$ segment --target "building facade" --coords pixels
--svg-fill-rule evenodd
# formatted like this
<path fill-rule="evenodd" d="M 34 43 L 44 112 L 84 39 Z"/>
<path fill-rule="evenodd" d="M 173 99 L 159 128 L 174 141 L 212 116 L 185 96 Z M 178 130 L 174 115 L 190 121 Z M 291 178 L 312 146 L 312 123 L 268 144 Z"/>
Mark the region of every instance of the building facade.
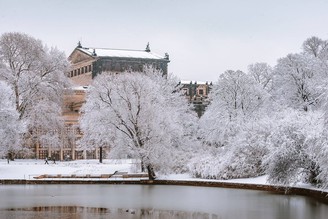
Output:
<path fill-rule="evenodd" d="M 212 82 L 208 82 L 192 81 L 181 81 L 180 83 L 182 87 L 184 94 L 190 103 L 193 104 L 194 109 L 197 113 L 198 117 L 200 117 L 204 114 L 205 110 L 209 103 L 210 102 L 208 96 L 212 86 Z"/>
<path fill-rule="evenodd" d="M 67 75 L 77 85 L 83 86 L 87 86 L 91 84 L 94 77 L 103 72 L 118 73 L 129 70 L 134 71 L 141 72 L 145 65 L 151 66 L 162 71 L 165 76 L 168 70 L 169 56 L 167 53 L 163 56 L 158 55 L 152 52 L 148 43 L 145 50 L 133 50 L 117 49 L 95 48 L 90 48 L 84 47 L 79 43 L 78 45 L 71 54 L 68 58 L 71 64 L 71 68 Z"/>

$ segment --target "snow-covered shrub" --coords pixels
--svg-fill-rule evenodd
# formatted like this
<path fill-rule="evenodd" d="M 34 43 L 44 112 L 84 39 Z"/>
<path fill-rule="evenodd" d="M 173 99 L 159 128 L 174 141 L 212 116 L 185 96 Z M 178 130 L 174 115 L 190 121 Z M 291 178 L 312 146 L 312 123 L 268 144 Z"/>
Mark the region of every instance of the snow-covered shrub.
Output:
<path fill-rule="evenodd" d="M 222 162 L 221 170 L 217 177 L 223 179 L 242 178 L 246 178 L 259 176 L 264 174 L 262 166 L 262 161 L 263 157 L 266 153 L 265 149 L 256 146 L 248 145 L 242 146 L 237 146 L 234 150 L 229 153 L 224 162 Z"/>
<path fill-rule="evenodd" d="M 268 153 L 268 149 L 266 145 L 266 140 L 269 135 L 272 124 L 270 119 L 263 117 L 263 120 L 257 120 L 247 123 L 243 123 L 243 125 L 239 125 L 239 129 L 234 136 L 230 136 L 229 140 L 224 147 L 215 148 L 207 146 L 204 150 L 212 152 L 199 158 L 194 158 L 191 162 L 189 166 L 191 174 L 196 177 L 222 179 L 240 178 L 255 177 L 264 174 L 264 169 L 262 164 L 264 155 L 265 157 Z"/>
<path fill-rule="evenodd" d="M 220 172 L 221 162 L 220 157 L 218 157 L 212 154 L 204 154 L 202 155 L 191 159 L 188 166 L 190 174 L 194 177 L 198 178 L 211 179 L 218 179 L 218 173 Z"/>
<path fill-rule="evenodd" d="M 244 178 L 253 177 L 258 176 L 263 174 L 263 171 L 261 167 L 261 159 L 259 159 L 259 156 L 256 156 L 256 152 L 250 148 L 244 151 L 239 147 L 236 151 L 224 151 L 216 155 L 210 154 L 205 155 L 199 158 L 192 159 L 189 165 L 189 170 L 192 176 L 197 178 L 216 179 L 221 179 Z M 259 150 L 257 154 L 262 154 Z"/>
<path fill-rule="evenodd" d="M 298 182 L 302 182 L 316 184 L 318 183 L 318 176 L 320 169 L 320 165 L 318 162 L 318 152 L 316 148 L 319 143 L 323 129 L 323 125 L 321 117 L 319 113 L 306 112 L 307 113 L 290 110 L 285 112 L 284 113 L 284 117 L 279 121 L 277 123 L 276 129 L 272 130 L 272 133 L 268 139 L 268 145 L 270 148 L 270 153 L 265 158 L 265 164 L 267 168 L 266 173 L 269 175 L 268 180 L 272 183 L 290 185 Z"/>
<path fill-rule="evenodd" d="M 320 153 L 317 154 L 317 162 L 319 169 L 319 173 L 317 177 L 316 178 L 319 183 L 319 186 L 323 188 L 327 188 L 328 186 L 328 163 L 327 159 L 328 155 L 328 145 L 326 141 L 325 143 L 320 146 Z"/>

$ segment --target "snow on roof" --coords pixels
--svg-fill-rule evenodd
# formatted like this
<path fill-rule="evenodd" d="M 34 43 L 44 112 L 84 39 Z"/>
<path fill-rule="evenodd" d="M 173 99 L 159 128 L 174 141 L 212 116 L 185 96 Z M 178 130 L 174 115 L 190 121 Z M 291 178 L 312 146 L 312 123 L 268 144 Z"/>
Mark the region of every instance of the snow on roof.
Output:
<path fill-rule="evenodd" d="M 88 88 L 88 86 L 77 86 L 73 87 L 73 90 L 87 90 Z"/>
<path fill-rule="evenodd" d="M 182 79 L 181 84 L 191 84 L 189 83 L 196 84 L 200 84 L 204 85 L 207 84 L 205 83 L 210 84 L 210 82 L 196 81 L 187 81 L 183 80 Z"/>
<path fill-rule="evenodd" d="M 153 59 L 164 59 L 164 57 L 151 52 L 149 52 L 142 50 L 129 50 L 117 49 L 97 48 L 85 48 L 81 47 L 83 48 L 76 48 L 79 50 L 83 52 L 92 56 L 94 56 L 94 52 L 98 57 L 115 57 L 134 58 Z"/>

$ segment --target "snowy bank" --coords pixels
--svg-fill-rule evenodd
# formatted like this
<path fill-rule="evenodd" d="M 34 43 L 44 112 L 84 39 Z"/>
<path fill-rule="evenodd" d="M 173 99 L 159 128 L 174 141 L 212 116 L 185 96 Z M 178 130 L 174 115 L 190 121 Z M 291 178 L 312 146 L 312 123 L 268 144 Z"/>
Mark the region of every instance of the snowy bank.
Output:
<path fill-rule="evenodd" d="M 56 161 L 54 164 L 51 160 L 48 165 L 42 160 L 18 160 L 7 162 L 7 160 L 2 159 L 0 162 L 0 180 L 34 180 L 34 177 L 46 174 L 53 175 L 85 175 L 90 174 L 94 175 L 109 174 L 113 174 L 115 171 L 131 173 L 136 173 L 140 172 L 140 163 L 134 159 L 114 160 L 105 159 L 102 164 L 97 160 Z M 205 186 L 212 186 L 233 188 L 254 189 L 281 192 L 285 192 L 287 187 L 276 185 L 270 185 L 267 181 L 267 176 L 262 176 L 253 178 L 222 180 L 196 179 L 191 177 L 189 174 L 172 174 L 170 175 L 165 175 L 159 176 L 155 183 L 158 184 L 194 185 Z M 321 190 L 307 184 L 299 184 L 290 188 L 299 189 L 297 194 L 308 195 L 308 190 L 327 193 L 328 190 Z M 69 179 L 71 181 L 82 179 Z M 149 182 L 142 182 L 145 184 L 149 184 Z M 293 190 L 289 189 L 289 193 Z M 93 179 L 86 179 L 89 181 Z"/>
<path fill-rule="evenodd" d="M 33 177 L 45 174 L 54 175 L 61 174 L 66 175 L 70 175 L 77 174 L 75 175 L 90 174 L 111 174 L 115 172 L 115 171 L 133 173 L 137 172 L 138 165 L 139 163 L 132 159 L 120 160 L 113 160 L 105 159 L 102 164 L 97 160 L 87 160 L 65 161 L 57 161 L 54 164 L 53 161 L 47 161 L 50 163 L 45 165 L 45 161 L 41 160 L 20 160 L 10 161 L 9 165 L 5 159 L 0 160 L 0 179 L 33 179 Z"/>

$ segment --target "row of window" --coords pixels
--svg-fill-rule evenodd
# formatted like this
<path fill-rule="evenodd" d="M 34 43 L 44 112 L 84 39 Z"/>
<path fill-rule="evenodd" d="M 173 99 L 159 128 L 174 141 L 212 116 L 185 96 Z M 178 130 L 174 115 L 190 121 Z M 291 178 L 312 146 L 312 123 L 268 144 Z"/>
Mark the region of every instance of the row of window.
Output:
<path fill-rule="evenodd" d="M 75 135 L 77 134 L 82 135 L 82 131 L 81 130 L 78 126 L 74 125 L 67 125 L 65 126 L 66 132 L 66 134 L 75 134 Z"/>
<path fill-rule="evenodd" d="M 59 153 L 61 153 L 57 150 L 58 151 L 52 151 L 50 155 L 48 149 L 46 150 L 40 150 L 38 151 L 39 157 L 39 159 L 45 159 L 46 157 L 50 158 L 49 157 L 53 158 L 53 156 L 56 160 L 60 160 L 60 156 Z M 72 150 L 63 150 L 63 155 L 64 159 L 70 159 L 72 158 L 72 154 Z M 75 158 L 78 159 L 83 159 L 83 151 L 74 151 L 73 153 L 75 153 Z M 88 156 L 93 158 L 94 156 L 90 155 L 92 156 Z M 50 161 L 49 162 L 50 164 Z"/>
<path fill-rule="evenodd" d="M 92 65 L 87 65 L 89 66 L 86 66 L 73 70 L 69 72 L 69 77 L 72 77 L 77 76 L 82 74 L 87 73 L 92 71 Z"/>
<path fill-rule="evenodd" d="M 206 95 L 206 90 L 205 89 L 201 89 L 197 88 L 196 91 L 196 95 L 202 96 L 206 96 L 207 94 Z M 184 94 L 188 96 L 190 95 L 189 90 L 189 88 L 183 88 Z"/>
<path fill-rule="evenodd" d="M 107 61 L 102 63 L 102 66 L 100 66 L 102 72 L 103 71 L 112 71 L 121 72 L 125 70 L 142 71 L 143 65 L 141 64 L 136 64 L 138 63 L 133 64 L 129 63 L 111 62 Z"/>

